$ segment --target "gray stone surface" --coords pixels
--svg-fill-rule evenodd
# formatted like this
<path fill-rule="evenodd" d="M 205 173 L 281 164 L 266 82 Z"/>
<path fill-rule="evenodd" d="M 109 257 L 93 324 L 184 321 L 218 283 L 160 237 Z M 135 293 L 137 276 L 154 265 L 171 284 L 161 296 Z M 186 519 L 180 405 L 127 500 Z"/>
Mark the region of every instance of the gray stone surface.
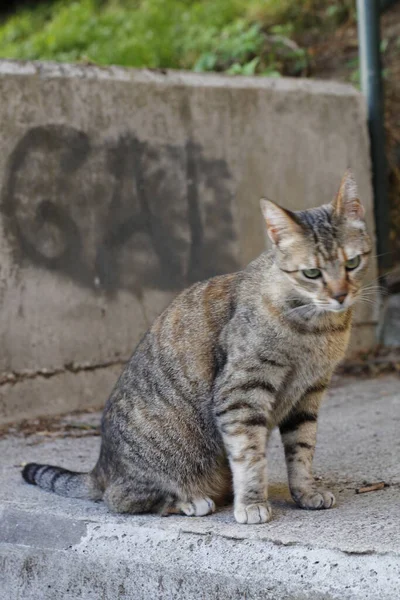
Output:
<path fill-rule="evenodd" d="M 240 78 L 211 75 L 0 61 L 0 374 L 16 374 L 12 387 L 0 385 L 0 421 L 52 411 L 102 403 L 114 380 L 114 373 L 105 367 L 127 358 L 151 322 L 182 288 L 199 279 L 240 268 L 263 250 L 265 238 L 258 199 L 265 195 L 294 210 L 314 206 L 331 199 L 347 166 L 353 167 L 373 230 L 368 138 L 362 97 L 353 87 L 342 84 L 284 79 Z M 377 309 L 367 303 L 358 309 L 352 349 L 369 349 L 373 343 Z M 39 377 L 26 403 L 26 377 L 46 369 L 48 382 Z M 70 393 L 68 383 L 71 367 L 82 376 Z M 370 278 L 375 278 L 375 264 L 372 260 Z"/>
<path fill-rule="evenodd" d="M 59 414 L 67 410 L 71 411 L 86 407 L 101 407 L 121 373 L 123 363 L 117 360 L 116 364 L 91 368 L 78 368 L 72 371 L 66 368 L 53 372 L 44 370 L 44 374 L 35 372 L 31 372 L 27 375 L 8 375 L 0 386 L 0 422 L 11 422 L 34 415 L 54 415 Z"/>
<path fill-rule="evenodd" d="M 20 479 L 20 463 L 33 460 L 61 464 L 66 467 L 85 470 L 94 465 L 99 447 L 100 437 L 50 438 L 40 433 L 26 438 L 9 435 L 0 442 L 1 479 L 0 498 L 0 585 L 6 600 L 49 600 L 53 598 L 159 600 L 237 599 L 258 600 L 397 600 L 400 596 L 400 476 L 399 459 L 400 389 L 398 376 L 385 376 L 373 380 L 346 378 L 336 379 L 322 410 L 316 456 L 316 475 L 322 478 L 320 482 L 337 492 L 337 508 L 320 512 L 302 511 L 294 506 L 288 494 L 282 448 L 277 434 L 272 437 L 270 451 L 270 494 L 275 516 L 269 524 L 257 526 L 238 525 L 234 522 L 231 508 L 222 509 L 213 516 L 201 518 L 142 516 L 121 516 L 109 514 L 103 504 L 61 498 L 25 484 Z M 375 492 L 356 494 L 355 490 L 364 483 L 383 481 L 389 486 Z M 99 414 L 81 415 L 82 422 L 96 423 Z"/>

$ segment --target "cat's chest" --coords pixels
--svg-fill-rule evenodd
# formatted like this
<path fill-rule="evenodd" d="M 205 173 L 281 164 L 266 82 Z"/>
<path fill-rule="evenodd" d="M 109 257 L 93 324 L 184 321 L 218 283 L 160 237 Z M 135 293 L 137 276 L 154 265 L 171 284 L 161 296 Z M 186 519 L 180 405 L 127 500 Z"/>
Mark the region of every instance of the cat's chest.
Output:
<path fill-rule="evenodd" d="M 246 320 L 242 314 L 233 325 L 227 337 L 226 353 L 229 357 L 227 371 L 243 371 L 250 376 L 259 376 L 260 380 L 268 382 L 277 392 L 280 397 L 294 401 L 298 400 L 307 388 L 311 387 L 328 378 L 337 364 L 344 356 L 348 343 L 350 329 L 347 325 L 342 329 L 337 328 L 323 331 L 312 331 L 296 330 L 277 321 L 273 322 L 261 319 L 255 324 L 250 318 Z"/>
<path fill-rule="evenodd" d="M 271 347 L 269 342 L 265 342 L 264 351 L 269 358 L 262 367 L 264 377 L 271 380 L 277 392 L 277 397 L 280 401 L 279 405 L 286 405 L 296 403 L 308 389 L 328 381 L 337 363 L 343 358 L 348 344 L 349 332 L 344 332 L 326 335 L 305 336 L 297 337 L 288 342 L 282 339 Z"/>
<path fill-rule="evenodd" d="M 289 362 L 306 373 L 315 371 L 318 367 L 321 369 L 333 367 L 343 358 L 348 344 L 350 331 L 346 331 L 327 334 L 299 336 L 286 341 L 285 346 L 285 354 L 288 358 Z"/>

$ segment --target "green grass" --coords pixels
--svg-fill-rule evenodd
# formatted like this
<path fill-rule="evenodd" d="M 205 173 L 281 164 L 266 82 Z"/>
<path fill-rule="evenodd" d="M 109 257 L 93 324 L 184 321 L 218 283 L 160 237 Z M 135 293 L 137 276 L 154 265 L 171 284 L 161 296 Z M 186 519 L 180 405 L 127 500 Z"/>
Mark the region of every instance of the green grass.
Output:
<path fill-rule="evenodd" d="M 55 2 L 20 11 L 0 23 L 0 58 L 70 62 L 88 61 L 103 65 L 112 64 L 135 67 L 192 69 L 198 71 L 223 71 L 236 74 L 301 75 L 307 67 L 307 52 L 286 41 L 300 27 L 313 27 L 321 16 L 318 10 L 323 10 L 325 21 L 337 19 L 338 6 L 345 9 L 347 0 L 333 3 L 319 0 L 60 0 Z"/>

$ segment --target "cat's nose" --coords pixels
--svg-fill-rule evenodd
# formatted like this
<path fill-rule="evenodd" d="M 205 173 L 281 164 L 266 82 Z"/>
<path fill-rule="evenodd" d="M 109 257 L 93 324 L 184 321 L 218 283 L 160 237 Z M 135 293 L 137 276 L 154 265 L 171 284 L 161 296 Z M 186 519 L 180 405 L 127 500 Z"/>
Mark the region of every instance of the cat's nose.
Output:
<path fill-rule="evenodd" d="M 342 292 L 335 293 L 333 297 L 339 304 L 343 304 L 347 296 L 347 292 L 346 292 L 340 291 Z"/>

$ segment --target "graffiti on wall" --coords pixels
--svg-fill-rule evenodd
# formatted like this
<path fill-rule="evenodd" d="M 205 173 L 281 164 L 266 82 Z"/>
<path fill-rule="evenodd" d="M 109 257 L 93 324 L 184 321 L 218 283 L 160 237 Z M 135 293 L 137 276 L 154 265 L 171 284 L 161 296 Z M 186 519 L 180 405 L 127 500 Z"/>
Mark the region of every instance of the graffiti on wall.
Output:
<path fill-rule="evenodd" d="M 233 249 L 235 230 L 232 215 L 232 180 L 225 161 L 205 158 L 201 147 L 190 141 L 183 146 L 165 145 L 152 146 L 129 133 L 96 145 L 86 133 L 67 126 L 47 125 L 30 129 L 15 146 L 9 159 L 1 197 L 1 210 L 7 222 L 6 232 L 17 261 L 56 271 L 82 285 L 112 292 L 123 288 L 137 293 L 143 286 L 174 290 L 215 274 L 232 271 L 237 268 Z"/>

